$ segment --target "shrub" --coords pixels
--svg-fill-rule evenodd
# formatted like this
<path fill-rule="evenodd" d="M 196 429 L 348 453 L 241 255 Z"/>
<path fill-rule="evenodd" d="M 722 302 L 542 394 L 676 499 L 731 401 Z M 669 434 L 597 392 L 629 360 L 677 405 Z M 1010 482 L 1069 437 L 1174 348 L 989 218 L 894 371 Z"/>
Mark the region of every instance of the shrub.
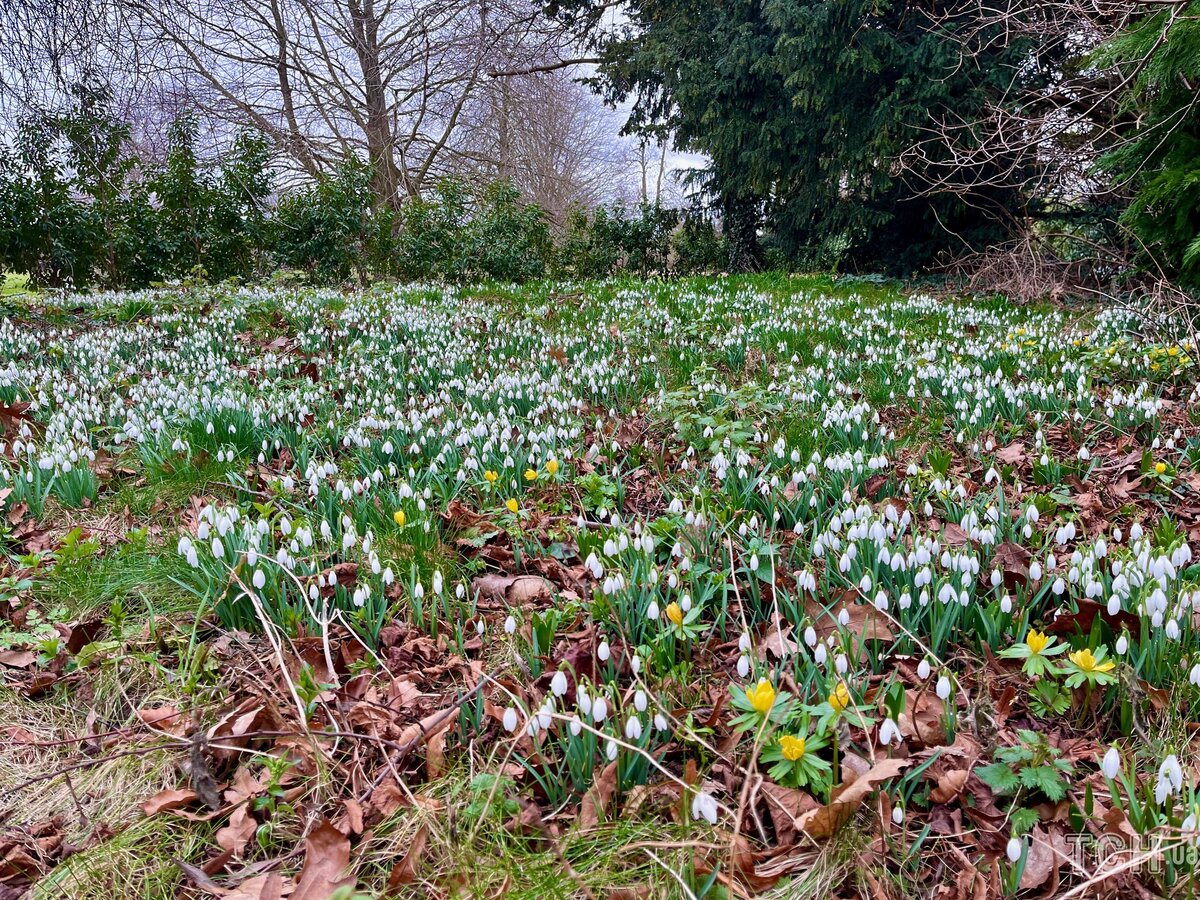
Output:
<path fill-rule="evenodd" d="M 273 253 L 278 266 L 306 271 L 316 282 L 327 283 L 346 281 L 354 274 L 362 281 L 370 271 L 386 271 L 395 247 L 390 239 L 395 219 L 391 211 L 373 209 L 369 187 L 369 169 L 351 160 L 332 175 L 321 178 L 311 186 L 286 194 L 279 200 L 271 227 Z"/>

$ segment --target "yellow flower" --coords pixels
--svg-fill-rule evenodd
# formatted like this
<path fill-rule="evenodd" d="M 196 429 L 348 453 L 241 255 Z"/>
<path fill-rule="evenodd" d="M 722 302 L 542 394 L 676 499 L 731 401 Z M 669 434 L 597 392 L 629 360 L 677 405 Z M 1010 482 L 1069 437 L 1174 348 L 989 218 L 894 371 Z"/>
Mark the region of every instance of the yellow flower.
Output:
<path fill-rule="evenodd" d="M 493 470 L 486 470 L 483 474 L 484 479 L 490 483 L 490 484 L 494 484 L 498 478 L 498 474 Z"/>
<path fill-rule="evenodd" d="M 847 686 L 844 682 L 839 682 L 835 688 L 828 697 L 827 701 L 834 711 L 839 714 L 847 708 L 851 703 L 852 699 Z"/>
<path fill-rule="evenodd" d="M 775 690 L 769 681 L 765 679 L 760 679 L 756 686 L 746 689 L 746 696 L 754 710 L 765 715 L 769 712 L 774 704 L 776 696 Z"/>
<path fill-rule="evenodd" d="M 1156 463 L 1154 469 L 1157 474 L 1161 475 L 1165 473 L 1167 468 L 1166 463 L 1159 461 L 1161 462 Z"/>
<path fill-rule="evenodd" d="M 531 482 L 536 480 L 538 472 L 531 468 L 524 471 L 524 476 L 526 480 Z"/>
<path fill-rule="evenodd" d="M 546 469 L 549 475 L 552 476 L 556 475 L 559 469 L 559 464 L 557 460 L 551 457 L 546 463 Z"/>
<path fill-rule="evenodd" d="M 1026 636 L 1026 644 L 1029 648 L 1031 653 L 1035 655 L 1039 655 L 1049 642 L 1048 636 L 1044 633 L 1031 629 Z"/>
<path fill-rule="evenodd" d="M 506 502 L 506 507 L 511 513 L 515 514 L 519 511 L 519 506 L 518 501 L 514 498 L 509 498 Z"/>
<path fill-rule="evenodd" d="M 803 757 L 806 751 L 806 743 L 805 739 L 790 735 L 784 735 L 780 740 L 780 746 L 782 754 L 787 761 L 794 762 Z"/>
<path fill-rule="evenodd" d="M 1090 650 L 1086 648 L 1069 654 L 1069 659 L 1081 672 L 1108 672 L 1115 668 L 1115 664 L 1110 659 L 1098 664 L 1094 656 Z"/>
<path fill-rule="evenodd" d="M 397 526 L 404 527 L 406 523 L 406 513 L 401 509 L 394 511 L 393 519 Z"/>
<path fill-rule="evenodd" d="M 681 626 L 683 622 L 683 611 L 677 602 L 671 602 L 665 610 L 667 618 L 676 626 Z"/>

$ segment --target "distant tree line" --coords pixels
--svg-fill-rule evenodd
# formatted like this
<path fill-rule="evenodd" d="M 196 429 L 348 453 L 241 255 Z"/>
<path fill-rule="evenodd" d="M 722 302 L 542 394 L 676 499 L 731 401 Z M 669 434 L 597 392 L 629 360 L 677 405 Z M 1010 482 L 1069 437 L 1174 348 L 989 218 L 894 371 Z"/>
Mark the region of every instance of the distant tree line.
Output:
<path fill-rule="evenodd" d="M 212 164 L 197 153 L 197 120 L 185 115 L 171 123 L 165 155 L 159 163 L 141 158 L 130 143 L 130 126 L 114 115 L 106 90 L 77 84 L 67 110 L 22 119 L 14 139 L 0 149 L 0 269 L 28 273 L 34 286 L 118 289 L 184 279 L 260 279 L 281 268 L 302 271 L 314 282 L 331 283 L 388 276 L 411 279 L 519 281 L 547 276 L 592 277 L 627 272 L 645 275 L 719 270 L 727 264 L 725 243 L 713 221 L 699 210 L 681 211 L 648 204 L 570 209 L 564 223 L 553 223 L 541 207 L 526 200 L 510 180 L 497 180 L 478 188 L 447 175 L 424 194 L 396 204 L 379 204 L 370 164 L 352 159 L 289 188 L 275 188 L 269 139 L 249 129 L 238 133 Z"/>
<path fill-rule="evenodd" d="M 958 268 L 1021 274 L 1033 293 L 1056 290 L 1055 277 L 1105 291 L 1160 282 L 1200 291 L 1200 0 L 524 0 L 14 0 L 0 5 L 0 109 L 20 107 L 22 124 L 4 162 L 6 261 L 24 257 L 42 280 L 131 283 L 201 268 L 212 277 L 274 264 L 299 266 L 326 280 L 375 271 L 413 277 L 517 277 L 561 271 L 800 268 L 907 275 Z M 628 114 L 624 131 L 647 144 L 704 155 L 690 185 L 707 213 L 671 213 L 648 201 L 651 178 L 643 167 L 641 209 L 613 203 L 605 190 L 632 161 L 609 158 L 595 111 L 582 111 L 576 76 Z M 142 132 L 169 134 L 165 156 L 133 151 L 147 136 L 121 129 L 134 119 Z M 501 227 L 520 237 L 500 248 L 490 239 Z"/>

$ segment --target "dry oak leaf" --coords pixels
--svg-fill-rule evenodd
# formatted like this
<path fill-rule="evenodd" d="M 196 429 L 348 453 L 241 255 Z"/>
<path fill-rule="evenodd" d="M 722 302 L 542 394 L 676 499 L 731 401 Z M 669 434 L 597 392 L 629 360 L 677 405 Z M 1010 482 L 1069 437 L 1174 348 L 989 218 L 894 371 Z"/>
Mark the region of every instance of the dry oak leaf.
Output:
<path fill-rule="evenodd" d="M 946 732 L 944 724 L 944 707 L 942 701 L 932 691 L 926 690 L 917 691 L 907 690 L 904 710 L 900 713 L 899 724 L 902 736 L 915 739 L 925 747 L 944 745 L 946 738 Z"/>
<path fill-rule="evenodd" d="M 1024 869 L 1022 873 L 1019 886 L 1021 890 L 1028 890 L 1039 887 L 1047 881 L 1056 867 L 1056 852 L 1045 830 L 1039 825 L 1030 833 Z"/>
<path fill-rule="evenodd" d="M 394 890 L 400 886 L 413 882 L 416 878 L 416 873 L 426 848 L 428 836 L 428 826 L 422 824 L 409 843 L 409 848 L 403 859 L 393 867 L 388 879 L 388 890 Z"/>
<path fill-rule="evenodd" d="M 258 827 L 258 823 L 250 814 L 248 804 L 243 804 L 234 810 L 227 825 L 219 829 L 216 834 L 217 843 L 224 850 L 228 851 L 234 856 L 240 856 L 248 842 L 252 839 Z"/>
<path fill-rule="evenodd" d="M 617 788 L 617 762 L 612 762 L 596 774 L 593 784 L 581 802 L 578 827 L 581 832 L 585 832 L 597 826 L 604 817 L 608 806 L 611 802 Z"/>
<path fill-rule="evenodd" d="M 188 805 L 198 800 L 198 795 L 195 791 L 187 789 L 180 790 L 164 790 L 159 792 L 141 803 L 140 807 L 147 816 L 152 816 L 161 812 L 175 810 Z"/>
<path fill-rule="evenodd" d="M 841 787 L 830 803 L 803 814 L 797 821 L 797 827 L 814 839 L 828 838 L 851 818 L 862 802 L 884 782 L 896 776 L 912 763 L 912 759 L 886 758 L 877 762 L 869 771 L 852 782 Z"/>
<path fill-rule="evenodd" d="M 552 596 L 553 586 L 543 577 L 535 575 L 509 575 L 489 574 L 473 579 L 472 589 L 479 594 L 481 599 L 503 602 L 511 606 L 519 606 L 532 603 L 549 601 Z"/>
<path fill-rule="evenodd" d="M 995 454 L 996 460 L 1002 464 L 1013 465 L 1018 465 L 1026 459 L 1026 449 L 1024 444 L 1020 442 L 1016 442 L 1005 447 L 998 449 Z"/>
<path fill-rule="evenodd" d="M 285 884 L 281 876 L 277 873 L 270 874 L 254 877 L 243 882 L 229 893 L 224 895 L 225 900 L 278 900 L 290 894 L 292 889 L 290 884 Z"/>
<path fill-rule="evenodd" d="M 163 706 L 155 708 L 143 708 L 138 710 L 137 715 L 140 721 L 153 729 L 175 735 L 180 736 L 186 732 L 188 723 L 175 706 Z"/>
<path fill-rule="evenodd" d="M 763 782 L 760 792 L 765 799 L 775 830 L 778 842 L 782 846 L 788 846 L 796 843 L 797 833 L 797 824 L 803 815 L 819 807 L 819 802 L 805 791 L 787 787 L 769 782 Z"/>
<path fill-rule="evenodd" d="M 30 651 L 6 650 L 0 652 L 0 664 L 15 668 L 26 668 L 32 665 L 36 660 L 36 655 Z"/>
<path fill-rule="evenodd" d="M 346 875 L 350 860 L 350 841 L 327 820 L 323 820 L 305 839 L 305 860 L 292 895 L 293 900 L 327 900 L 341 887 L 355 885 L 356 878 Z"/>
<path fill-rule="evenodd" d="M 819 637 L 823 639 L 839 631 L 839 617 L 842 611 L 846 611 L 847 619 L 845 630 L 864 639 L 881 641 L 887 643 L 893 642 L 895 638 L 887 620 L 872 604 L 852 602 L 857 595 L 855 591 L 847 590 L 838 601 L 834 601 L 827 610 L 822 603 L 814 600 L 806 603 L 806 613 Z"/>
<path fill-rule="evenodd" d="M 962 793 L 970 773 L 968 769 L 954 769 L 946 772 L 939 777 L 937 785 L 930 793 L 930 799 L 935 803 L 944 804 L 952 801 Z"/>

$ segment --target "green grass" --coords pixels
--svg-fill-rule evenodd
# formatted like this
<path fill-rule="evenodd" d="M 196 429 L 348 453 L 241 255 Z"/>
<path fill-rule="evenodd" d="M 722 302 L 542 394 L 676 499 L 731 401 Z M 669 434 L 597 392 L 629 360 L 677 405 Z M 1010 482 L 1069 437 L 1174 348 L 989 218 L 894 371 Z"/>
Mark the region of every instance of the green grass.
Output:
<path fill-rule="evenodd" d="M 27 275 L 12 273 L 3 274 L 3 280 L 0 284 L 0 299 L 21 295 L 31 295 L 37 293 L 30 289 L 28 285 L 29 279 Z"/>

